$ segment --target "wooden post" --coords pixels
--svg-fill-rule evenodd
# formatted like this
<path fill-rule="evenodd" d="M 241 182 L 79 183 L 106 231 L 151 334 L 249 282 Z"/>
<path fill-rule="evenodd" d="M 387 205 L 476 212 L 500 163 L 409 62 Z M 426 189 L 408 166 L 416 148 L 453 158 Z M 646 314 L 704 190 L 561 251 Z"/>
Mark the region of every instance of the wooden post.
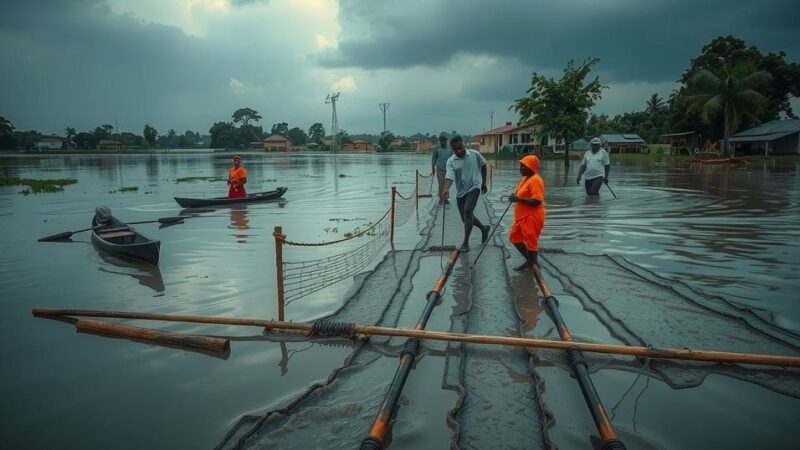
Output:
<path fill-rule="evenodd" d="M 418 210 L 419 187 L 418 183 L 419 175 L 419 169 L 415 170 L 415 187 L 414 191 L 415 201 L 415 208 Z"/>
<path fill-rule="evenodd" d="M 490 164 L 489 169 L 489 191 L 493 190 L 492 189 L 493 175 L 493 164 Z"/>
<path fill-rule="evenodd" d="M 77 331 L 81 332 L 94 333 L 173 346 L 187 348 L 215 353 L 226 353 L 230 348 L 229 339 L 203 336 L 197 336 L 130 326 L 122 324 L 115 324 L 89 319 L 79 319 L 75 324 Z"/>
<path fill-rule="evenodd" d="M 283 247 L 283 235 L 281 226 L 275 226 L 273 235 L 275 240 L 276 279 L 278 310 L 278 316 L 280 321 L 284 321 L 284 312 L 285 302 L 284 289 L 283 266 L 282 245 Z"/>
<path fill-rule="evenodd" d="M 390 218 L 390 244 L 393 250 L 394 248 L 394 243 L 395 221 L 395 197 L 397 192 L 395 186 L 392 186 L 391 191 L 391 195 Z"/>

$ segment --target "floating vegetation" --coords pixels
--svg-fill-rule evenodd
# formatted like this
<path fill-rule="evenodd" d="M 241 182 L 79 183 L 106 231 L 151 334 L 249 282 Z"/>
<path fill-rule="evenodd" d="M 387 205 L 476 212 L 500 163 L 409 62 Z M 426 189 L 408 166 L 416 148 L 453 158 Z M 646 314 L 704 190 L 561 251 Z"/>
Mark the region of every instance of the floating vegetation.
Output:
<path fill-rule="evenodd" d="M 352 221 L 367 220 L 366 218 L 362 218 L 356 217 L 358 218 L 330 218 L 329 221 L 334 222 L 347 222 Z"/>
<path fill-rule="evenodd" d="M 20 194 L 27 195 L 31 194 L 60 192 L 64 190 L 63 187 L 69 185 L 79 182 L 75 179 L 33 179 L 14 177 L 0 177 L 0 186 L 27 186 L 27 188 L 19 191 Z"/>
<path fill-rule="evenodd" d="M 277 182 L 277 179 L 266 179 L 264 180 L 262 181 L 264 182 Z"/>
<path fill-rule="evenodd" d="M 175 180 L 176 183 L 187 183 L 199 181 L 207 181 L 211 182 L 218 181 L 225 181 L 227 178 L 219 177 L 197 176 L 191 176 L 189 177 L 182 177 Z"/>
<path fill-rule="evenodd" d="M 126 187 L 121 187 L 121 188 L 117 190 L 112 190 L 108 192 L 112 194 L 115 193 L 134 192 L 138 191 L 139 187 L 137 186 L 130 186 Z"/>

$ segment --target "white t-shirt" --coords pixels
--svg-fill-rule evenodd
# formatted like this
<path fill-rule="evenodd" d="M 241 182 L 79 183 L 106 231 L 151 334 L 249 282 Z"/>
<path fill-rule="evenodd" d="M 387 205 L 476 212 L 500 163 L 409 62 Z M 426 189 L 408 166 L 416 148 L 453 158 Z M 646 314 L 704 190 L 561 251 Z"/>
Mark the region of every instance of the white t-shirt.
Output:
<path fill-rule="evenodd" d="M 464 157 L 460 158 L 454 154 L 447 160 L 445 178 L 453 181 L 456 187 L 457 197 L 462 197 L 474 189 L 480 189 L 483 182 L 481 168 L 486 165 L 486 160 L 479 152 L 472 149 L 466 149 Z"/>
<path fill-rule="evenodd" d="M 609 154 L 601 147 L 596 154 L 589 150 L 585 152 L 583 158 L 582 163 L 586 168 L 584 175 L 584 180 L 590 180 L 599 177 L 604 177 L 605 173 L 604 166 L 610 164 Z"/>

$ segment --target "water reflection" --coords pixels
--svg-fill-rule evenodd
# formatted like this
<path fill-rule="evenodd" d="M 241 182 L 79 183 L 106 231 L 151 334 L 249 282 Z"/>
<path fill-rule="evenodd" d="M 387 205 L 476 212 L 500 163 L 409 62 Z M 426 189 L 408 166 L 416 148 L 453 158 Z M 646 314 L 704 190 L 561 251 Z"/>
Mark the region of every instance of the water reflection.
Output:
<path fill-rule="evenodd" d="M 250 222 L 247 216 L 248 210 L 246 205 L 237 205 L 230 208 L 230 228 L 242 231 L 249 230 L 250 228 L 249 224 Z M 248 235 L 245 231 L 238 233 L 234 233 L 237 243 L 246 243 Z"/>
<path fill-rule="evenodd" d="M 108 265 L 113 266 L 118 269 L 113 269 L 106 266 L 100 266 L 98 270 L 108 273 L 126 275 L 136 279 L 140 285 L 147 287 L 158 293 L 164 294 L 165 286 L 161 272 L 158 266 L 134 260 L 124 260 L 100 250 L 99 254 L 104 263 Z"/>

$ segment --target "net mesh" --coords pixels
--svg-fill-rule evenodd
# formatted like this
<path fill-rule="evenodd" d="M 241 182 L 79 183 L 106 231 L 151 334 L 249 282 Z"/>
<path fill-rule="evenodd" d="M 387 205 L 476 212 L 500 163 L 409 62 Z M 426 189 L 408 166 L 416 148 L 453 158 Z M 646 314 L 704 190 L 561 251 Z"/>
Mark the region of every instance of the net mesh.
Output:
<path fill-rule="evenodd" d="M 416 190 L 415 195 L 418 197 L 430 197 L 433 191 L 434 179 L 435 178 L 432 174 L 426 175 L 417 172 L 416 177 Z"/>
<path fill-rule="evenodd" d="M 283 261 L 284 300 L 287 305 L 295 301 L 352 277 L 365 270 L 378 256 L 382 254 L 390 242 L 391 229 L 393 218 L 395 229 L 406 224 L 415 213 L 416 207 L 416 195 L 404 196 L 395 191 L 394 211 L 390 208 L 379 220 L 364 230 L 334 241 L 311 243 L 294 242 L 282 237 L 283 245 L 301 247 L 315 247 L 328 246 L 358 239 L 360 243 L 354 248 L 323 258 L 301 261 Z"/>

